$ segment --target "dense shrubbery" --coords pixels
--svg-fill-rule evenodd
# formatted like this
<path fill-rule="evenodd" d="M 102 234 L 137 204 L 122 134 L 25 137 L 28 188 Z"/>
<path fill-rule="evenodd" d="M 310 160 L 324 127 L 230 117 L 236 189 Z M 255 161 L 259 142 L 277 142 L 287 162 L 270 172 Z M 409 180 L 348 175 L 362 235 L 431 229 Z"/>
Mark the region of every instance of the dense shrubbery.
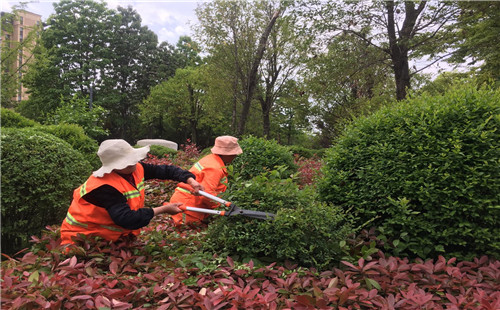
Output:
<path fill-rule="evenodd" d="M 157 157 L 158 158 L 166 158 L 164 157 L 173 158 L 177 153 L 177 151 L 173 149 L 163 146 L 156 145 L 152 145 L 151 144 L 149 153 Z"/>
<path fill-rule="evenodd" d="M 17 113 L 8 109 L 2 108 L 0 108 L 1 114 L 1 124 L 3 128 L 12 128 L 10 127 L 17 128 L 31 127 L 35 126 L 40 125 L 39 123 L 32 120 L 28 119 Z"/>
<path fill-rule="evenodd" d="M 340 257 L 340 242 L 353 232 L 343 211 L 338 208 L 323 203 L 319 203 L 314 192 L 310 189 L 299 190 L 299 186 L 290 179 L 284 179 L 280 172 L 276 170 L 254 177 L 251 181 L 233 182 L 230 186 L 227 197 L 232 201 L 236 201 L 239 207 L 245 209 L 263 211 L 277 214 L 274 221 L 257 220 L 246 217 L 230 217 L 218 218 L 208 226 L 206 246 L 218 253 L 226 253 L 242 258 L 253 258 L 262 256 L 281 261 L 288 259 L 296 261 L 305 266 L 327 267 L 338 261 Z"/>
<path fill-rule="evenodd" d="M 82 183 L 91 172 L 91 167 L 81 154 L 75 150 L 66 142 L 52 135 L 31 128 L 19 129 L 3 128 L 1 134 L 1 165 L 2 169 L 1 180 L 2 187 L 1 204 L 2 228 L 2 251 L 8 253 L 27 245 L 27 241 L 31 235 L 38 235 L 45 226 L 62 222 L 72 197 L 73 190 Z"/>
<path fill-rule="evenodd" d="M 14 257 L 4 256 L 2 261 L 1 308 L 12 309 L 64 308 L 71 309 L 214 309 L 344 309 L 498 309 L 500 302 L 498 287 L 499 261 L 481 257 L 468 262 L 442 258 L 411 261 L 405 258 L 387 257 L 380 251 L 372 251 L 376 236 L 366 231 L 354 238 L 350 236 L 342 248 L 342 263 L 322 272 L 287 262 L 260 263 L 255 257 L 261 253 L 244 252 L 229 258 L 223 252 L 215 253 L 203 247 L 207 231 L 205 225 L 177 228 L 169 217 L 164 215 L 154 218 L 137 238 L 124 238 L 115 244 L 96 237 L 81 238 L 79 247 L 67 254 L 59 243 L 59 223 L 33 238 L 33 246 Z M 271 241 L 277 250 L 272 254 L 289 256 L 308 265 L 329 264 L 339 260 L 338 249 L 328 252 L 327 245 L 340 236 L 343 215 L 337 207 L 327 207 L 319 202 L 309 188 L 299 193 L 292 181 L 279 175 L 281 169 L 244 182 L 238 176 L 224 196 L 241 207 L 279 213 L 275 222 L 266 222 L 235 217 L 221 218 L 210 224 L 228 232 L 232 240 L 218 240 L 230 247 L 233 240 L 238 243 L 242 252 L 247 248 L 246 240 L 254 247 Z M 157 206 L 173 189 L 173 183 L 150 180 L 147 185 L 146 205 Z M 174 158 L 176 164 L 187 168 L 200 154 L 193 144 Z M 145 161 L 158 164 L 169 164 L 171 160 L 164 158 L 159 159 L 150 154 Z M 261 244 L 252 227 L 268 231 L 272 235 L 263 237 Z M 333 228 L 331 221 L 340 225 Z"/>
<path fill-rule="evenodd" d="M 385 236 L 397 242 L 397 249 L 402 253 L 424 257 L 436 257 L 438 253 L 465 258 L 469 258 L 486 254 L 496 256 L 500 253 L 499 209 L 500 201 L 500 92 L 483 89 L 478 91 L 471 87 L 463 87 L 441 95 L 431 96 L 425 95 L 382 109 L 373 115 L 355 122 L 327 155 L 323 181 L 319 185 L 321 196 L 327 201 L 346 207 L 354 207 L 360 222 L 372 220 Z"/>
<path fill-rule="evenodd" d="M 247 180 L 259 175 L 260 173 L 273 170 L 280 165 L 286 169 L 285 178 L 296 172 L 297 168 L 294 162 L 293 154 L 289 150 L 287 147 L 279 145 L 276 141 L 268 140 L 251 136 L 239 141 L 239 143 L 244 153 L 240 155 L 232 162 L 236 172 L 237 171 L 241 172 L 241 177 Z"/>
<path fill-rule="evenodd" d="M 98 148 L 97 141 L 94 140 L 86 135 L 82 127 L 78 125 L 74 124 L 42 125 L 19 114 L 10 110 L 2 108 L 1 113 L 2 128 L 17 128 L 32 127 L 37 130 L 51 134 L 67 142 L 76 150 L 82 153 L 84 157 L 91 165 L 94 169 L 98 169 L 101 164 L 99 159 L 96 153 Z"/>
<path fill-rule="evenodd" d="M 84 157 L 91 165 L 94 170 L 97 170 L 101 165 L 100 159 L 97 154 L 98 147 L 98 143 L 94 140 L 86 135 L 82 127 L 78 125 L 74 124 L 61 124 L 57 125 L 52 125 L 42 126 L 36 127 L 37 130 L 51 134 L 65 141 L 70 144 L 73 148 L 81 153 Z"/>

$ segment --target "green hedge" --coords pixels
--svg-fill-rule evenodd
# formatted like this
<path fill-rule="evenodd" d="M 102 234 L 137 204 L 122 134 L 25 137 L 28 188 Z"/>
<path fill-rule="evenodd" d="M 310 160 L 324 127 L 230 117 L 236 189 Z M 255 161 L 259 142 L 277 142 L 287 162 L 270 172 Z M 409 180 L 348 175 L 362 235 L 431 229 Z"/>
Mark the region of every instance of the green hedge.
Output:
<path fill-rule="evenodd" d="M 279 145 L 276 141 L 251 136 L 238 141 L 243 151 L 243 154 L 238 155 L 232 164 L 234 167 L 235 171 L 239 171 L 241 177 L 248 180 L 264 172 L 273 170 L 280 166 L 285 168 L 285 172 L 284 176 L 288 177 L 297 171 L 297 167 L 294 163 L 293 155 L 287 147 Z"/>
<path fill-rule="evenodd" d="M 76 150 L 82 153 L 87 161 L 91 164 L 93 169 L 96 170 L 102 165 L 97 155 L 98 145 L 97 141 L 87 136 L 81 126 L 74 124 L 42 125 L 19 114 L 10 110 L 2 108 L 1 113 L 2 128 L 20 128 L 31 127 L 37 130 L 51 134 L 67 142 Z"/>
<path fill-rule="evenodd" d="M 252 259 L 274 261 L 292 260 L 304 266 L 312 266 L 322 269 L 327 269 L 337 264 L 342 254 L 339 246 L 340 242 L 346 240 L 347 236 L 353 232 L 350 223 L 341 208 L 318 202 L 317 197 L 313 190 L 309 189 L 300 190 L 296 184 L 290 179 L 284 179 L 282 172 L 275 170 L 258 176 L 249 181 L 233 182 L 224 197 L 242 209 L 263 211 L 277 214 L 275 220 L 262 220 L 241 216 L 218 217 L 208 226 L 205 247 L 218 253 L 223 253 L 245 260 Z"/>
<path fill-rule="evenodd" d="M 1 124 L 2 128 L 19 128 L 39 126 L 40 124 L 37 122 L 29 119 L 11 110 L 4 108 L 0 108 L 1 114 Z"/>
<path fill-rule="evenodd" d="M 93 170 L 96 170 L 101 167 L 101 163 L 99 158 L 97 154 L 98 146 L 97 141 L 87 136 L 81 126 L 74 124 L 61 124 L 55 125 L 39 126 L 35 127 L 36 130 L 47 133 L 51 134 L 65 141 L 70 144 L 73 148 L 81 153 L 84 157 L 91 165 Z"/>
<path fill-rule="evenodd" d="M 78 186 L 89 176 L 92 170 L 89 164 L 83 157 L 81 153 L 75 150 L 66 142 L 52 135 L 28 128 L 24 129 L 3 128 L 1 134 L 1 164 L 2 172 L 1 177 L 2 193 L 1 197 L 2 243 L 2 252 L 11 253 L 27 246 L 30 235 L 39 235 L 41 230 L 47 225 L 60 224 L 64 218 L 72 198 L 72 192 Z"/>
<path fill-rule="evenodd" d="M 164 146 L 154 145 L 150 145 L 150 149 L 149 153 L 157 157 L 158 158 L 165 158 L 167 154 L 168 156 L 169 154 L 170 159 L 172 159 L 177 155 L 177 151 L 171 148 L 166 147 Z M 136 146 L 134 147 L 138 147 L 140 146 Z"/>
<path fill-rule="evenodd" d="M 346 207 L 352 207 L 356 210 L 359 223 L 374 220 L 373 224 L 379 227 L 382 237 L 394 242 L 396 254 L 405 253 L 411 256 L 432 257 L 441 254 L 468 259 L 474 256 L 489 255 L 498 257 L 500 252 L 499 214 L 500 210 L 500 92 L 486 89 L 477 90 L 473 86 L 453 89 L 444 95 L 431 96 L 426 94 L 382 109 L 371 116 L 354 122 L 328 153 L 325 158 L 324 178 L 318 187 L 323 200 Z"/>

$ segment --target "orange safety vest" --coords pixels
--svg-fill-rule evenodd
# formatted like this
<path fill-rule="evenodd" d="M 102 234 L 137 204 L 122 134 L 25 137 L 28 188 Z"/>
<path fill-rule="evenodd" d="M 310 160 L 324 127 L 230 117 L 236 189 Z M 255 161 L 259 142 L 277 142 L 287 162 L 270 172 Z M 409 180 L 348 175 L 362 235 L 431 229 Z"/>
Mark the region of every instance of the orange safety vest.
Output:
<path fill-rule="evenodd" d="M 80 233 L 86 235 L 95 235 L 100 236 L 108 240 L 115 241 L 122 235 L 134 234 L 137 235 L 141 229 L 133 230 L 129 230 L 115 224 L 106 209 L 92 204 L 81 198 L 86 194 L 103 185 L 110 185 L 122 193 L 127 200 L 127 203 L 132 210 L 137 210 L 143 207 L 145 199 L 144 172 L 142 165 L 138 163 L 135 171 L 133 175 L 136 185 L 135 187 L 117 173 L 113 172 L 98 178 L 91 175 L 84 184 L 74 190 L 73 199 L 66 216 L 61 227 L 61 236 L 62 240 L 61 244 L 67 244 L 74 243 L 72 238 Z"/>
<path fill-rule="evenodd" d="M 198 182 L 204 186 L 204 191 L 215 196 L 226 191 L 227 177 L 228 174 L 224 163 L 218 155 L 214 154 L 210 154 L 201 159 L 191 167 L 189 171 L 195 175 Z M 169 202 L 172 203 L 181 203 L 186 206 L 213 209 L 217 207 L 218 203 L 202 196 L 197 196 L 182 188 L 177 187 Z M 195 222 L 200 222 L 209 215 L 207 214 L 189 211 L 188 211 L 171 216 L 176 224 Z"/>

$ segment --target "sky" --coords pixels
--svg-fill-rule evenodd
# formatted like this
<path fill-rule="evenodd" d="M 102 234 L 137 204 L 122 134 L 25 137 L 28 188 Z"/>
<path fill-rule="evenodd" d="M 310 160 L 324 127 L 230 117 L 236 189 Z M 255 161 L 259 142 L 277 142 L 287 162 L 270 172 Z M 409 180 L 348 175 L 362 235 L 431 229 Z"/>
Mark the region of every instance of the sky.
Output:
<path fill-rule="evenodd" d="M 126 7 L 130 5 L 138 12 L 142 19 L 142 25 L 147 27 L 157 34 L 159 42 L 167 42 L 173 45 L 177 43 L 179 37 L 185 35 L 192 36 L 190 25 L 196 22 L 195 7 L 204 0 L 140 0 L 136 1 L 118 0 L 105 1 L 109 8 L 115 9 L 119 6 Z M 46 21 L 50 14 L 54 13 L 53 3 L 60 1 L 44 0 L 38 0 L 32 1 L 28 0 L 20 1 L 0 0 L 1 6 L 1 11 L 10 12 L 13 5 L 18 5 L 22 2 L 28 2 L 25 10 L 42 16 L 42 22 Z"/>

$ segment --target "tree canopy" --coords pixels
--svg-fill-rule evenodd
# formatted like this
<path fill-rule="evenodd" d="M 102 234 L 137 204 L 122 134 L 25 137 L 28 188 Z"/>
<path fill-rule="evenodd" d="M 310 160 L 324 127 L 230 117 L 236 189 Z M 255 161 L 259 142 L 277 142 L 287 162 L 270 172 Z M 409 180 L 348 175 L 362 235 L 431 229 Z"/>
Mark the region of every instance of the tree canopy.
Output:
<path fill-rule="evenodd" d="M 300 136 L 316 136 L 318 145 L 328 147 L 350 121 L 360 115 L 370 113 L 393 100 L 402 100 L 412 91 L 435 77 L 422 74 L 430 66 L 446 59 L 457 64 L 475 65 L 481 81 L 498 80 L 498 5 L 492 1 L 478 4 L 432 1 L 345 1 L 341 2 L 313 0 L 289 1 L 213 1 L 200 3 L 195 11 L 199 22 L 194 28 L 194 39 L 182 35 L 176 45 L 159 41 L 155 33 L 142 24 L 142 18 L 132 7 L 109 9 L 105 2 L 62 0 L 54 5 L 55 13 L 49 17 L 41 38 L 33 49 L 34 60 L 30 64 L 23 81 L 30 91 L 30 98 L 15 108 L 23 115 L 42 122 L 50 120 L 62 103 L 71 101 L 74 96 L 88 101 L 88 109 L 103 107 L 104 127 L 111 137 L 132 140 L 144 136 L 156 138 L 188 139 L 206 144 L 218 134 L 246 135 L 251 134 L 290 143 L 304 140 Z M 13 84 L 3 75 L 2 96 L 8 96 Z M 178 102 L 161 96 L 167 95 L 173 98 L 180 98 Z M 165 111 L 176 111 L 175 117 Z"/>

